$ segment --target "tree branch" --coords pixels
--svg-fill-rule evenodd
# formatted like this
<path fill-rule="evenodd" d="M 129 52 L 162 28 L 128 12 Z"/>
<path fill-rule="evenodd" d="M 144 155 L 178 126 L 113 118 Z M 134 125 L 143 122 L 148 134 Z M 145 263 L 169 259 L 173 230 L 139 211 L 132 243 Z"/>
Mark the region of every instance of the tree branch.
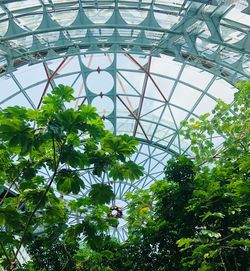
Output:
<path fill-rule="evenodd" d="M 18 175 L 18 176 L 15 177 L 12 181 L 9 187 L 8 188 L 8 189 L 4 195 L 0 202 L 0 207 L 2 205 L 5 199 L 9 193 L 12 187 L 15 183 L 17 179 L 18 179 L 21 174 L 20 172 Z"/>
<path fill-rule="evenodd" d="M 9 258 L 7 253 L 1 241 L 0 244 L 0 245 L 6 258 L 10 265 L 11 265 L 11 261 L 10 258 Z"/>
<path fill-rule="evenodd" d="M 221 249 L 219 253 L 222 264 L 225 271 L 227 271 L 224 261 L 222 257 L 221 251 Z"/>
<path fill-rule="evenodd" d="M 78 172 L 83 171 L 90 170 L 94 169 L 94 167 L 91 167 L 87 168 L 80 169 L 72 170 L 69 171 L 73 172 Z"/>
<path fill-rule="evenodd" d="M 64 264 L 61 270 L 61 271 L 65 270 L 66 267 L 68 263 L 70 258 L 71 258 L 71 256 L 66 247 L 64 242 L 63 241 L 63 246 L 65 251 L 67 254 L 67 260 Z"/>
<path fill-rule="evenodd" d="M 43 199 L 44 199 L 48 192 L 56 176 L 59 163 L 60 160 L 58 159 L 57 163 L 56 160 L 56 151 L 55 144 L 54 133 L 52 133 L 52 142 L 53 148 L 54 166 L 54 172 L 48 184 L 46 189 L 37 203 L 34 209 L 30 215 L 27 222 L 22 236 L 15 254 L 13 260 L 12 259 L 12 264 L 15 263 L 17 256 L 20 250 L 27 233 L 29 227 L 32 219 L 35 213 L 38 209 Z M 14 265 L 10 266 L 10 270 L 13 270 L 13 266 Z"/>

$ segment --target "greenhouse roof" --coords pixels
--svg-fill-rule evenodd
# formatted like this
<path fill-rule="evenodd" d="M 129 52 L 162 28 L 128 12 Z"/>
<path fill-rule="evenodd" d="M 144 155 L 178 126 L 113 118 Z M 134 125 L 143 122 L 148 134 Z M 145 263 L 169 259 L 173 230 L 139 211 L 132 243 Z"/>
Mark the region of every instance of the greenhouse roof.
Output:
<path fill-rule="evenodd" d="M 0 82 L 1 86 L 0 97 L 0 107 L 4 108 L 10 105 L 20 105 L 33 108 L 40 108 L 43 96 L 58 84 L 65 84 L 74 87 L 76 100 L 71 106 L 75 109 L 78 105 L 89 103 L 96 107 L 100 115 L 104 120 L 107 128 L 117 134 L 126 133 L 135 137 L 142 143 L 133 159 L 145 167 L 145 176 L 132 184 L 127 182 L 113 184 L 117 199 L 122 200 L 126 192 L 146 187 L 155 180 L 161 178 L 165 162 L 174 154 L 181 153 L 190 154 L 189 145 L 180 134 L 182 127 L 181 121 L 196 118 L 212 110 L 218 98 L 231 103 L 235 92 L 234 83 L 249 78 L 250 70 L 250 2 L 246 0 L 237 1 L 221 0 L 151 0 L 127 1 L 91 0 L 82 1 L 54 0 L 0 1 Z M 99 181 L 89 172 L 83 175 L 87 186 Z M 210 139 L 219 146 L 223 139 L 218 136 Z M 116 235 L 121 239 L 125 238 L 125 230 L 122 236 Z"/>

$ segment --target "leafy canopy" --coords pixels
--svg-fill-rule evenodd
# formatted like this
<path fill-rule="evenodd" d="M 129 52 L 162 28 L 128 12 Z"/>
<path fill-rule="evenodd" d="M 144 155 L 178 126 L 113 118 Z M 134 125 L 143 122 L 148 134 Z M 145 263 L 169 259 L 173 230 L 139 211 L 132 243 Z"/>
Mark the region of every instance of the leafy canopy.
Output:
<path fill-rule="evenodd" d="M 122 264 L 114 266 L 113 270 L 131 270 L 136 271 L 143 270 L 174 271 L 179 270 L 188 271 L 192 270 L 207 271 L 244 271 L 250 269 L 250 200 L 250 82 L 238 83 L 239 90 L 235 95 L 235 99 L 231 107 L 220 100 L 211 115 L 207 114 L 203 116 L 197 122 L 193 119 L 184 123 L 184 136 L 191 141 L 191 149 L 195 158 L 191 160 L 184 156 L 177 156 L 169 160 L 165 168 L 165 179 L 156 182 L 147 190 L 140 190 L 126 196 L 129 203 L 128 214 L 129 239 L 122 246 L 120 250 L 122 257 Z M 219 141 L 219 137 L 224 139 Z"/>
<path fill-rule="evenodd" d="M 35 266 L 37 271 L 38 257 L 37 253 L 41 248 L 47 256 L 45 249 L 58 249 L 52 263 L 48 264 L 49 258 L 39 263 L 41 270 L 56 270 L 55 266 L 58 261 L 56 257 L 62 261 L 60 265 L 68 270 L 73 270 L 71 256 L 78 251 L 81 239 L 85 240 L 90 247 L 94 247 L 103 240 L 110 225 L 115 222 L 108 218 L 109 208 L 104 204 L 108 204 L 115 196 L 109 183 L 101 183 L 91 184 L 89 191 L 85 190 L 85 184 L 82 177 L 83 172 L 90 171 L 99 177 L 107 172 L 114 181 L 128 179 L 132 181 L 142 176 L 142 168 L 129 159 L 136 149 L 138 143 L 135 139 L 126 135 L 115 136 L 104 129 L 104 124 L 94 108 L 89 105 L 80 105 L 75 111 L 68 106 L 74 99 L 74 90 L 68 86 L 60 85 L 51 91 L 43 100 L 43 104 L 40 110 L 14 106 L 0 111 L 0 187 L 1 191 L 0 216 L 0 242 L 1 264 L 9 270 L 21 270 L 16 256 L 24 244 L 35 262 L 28 266 Z M 76 199 L 68 202 L 63 199 L 72 194 L 79 195 Z M 53 244 L 49 237 L 52 231 L 55 237 Z M 10 191 L 14 189 L 18 192 L 12 197 Z M 72 212 L 77 218 L 72 225 Z M 119 174 L 115 174 L 118 166 L 122 169 Z M 84 195 L 79 191 L 86 191 Z"/>
<path fill-rule="evenodd" d="M 184 136 L 191 142 L 192 160 L 182 155 L 176 156 L 169 160 L 165 168 L 165 179 L 154 182 L 149 189 L 127 193 L 128 240 L 121 245 L 104 233 L 112 226 L 116 227 L 117 221 L 109 216 L 110 208 L 106 205 L 114 196 L 108 183 L 93 184 L 88 195 L 69 202 L 67 209 L 64 202 L 56 196 L 52 186 L 39 204 L 38 211 L 33 217 L 24 242 L 32 258 L 30 264 L 16 270 L 60 270 L 103 271 L 139 271 L 143 270 L 172 271 L 188 271 L 192 270 L 203 271 L 244 271 L 250 269 L 250 243 L 249 239 L 250 229 L 250 158 L 250 82 L 242 82 L 237 85 L 239 89 L 231 106 L 219 101 L 212 113 L 201 116 L 199 121 L 192 119 L 184 124 Z M 103 130 L 94 109 L 88 106 L 84 106 L 77 109 L 81 117 L 75 117 L 75 111 L 69 112 L 73 127 L 67 122 L 65 116 L 51 111 L 46 117 L 39 111 L 28 111 L 18 108 L 10 109 L 3 114 L 13 114 L 18 109 L 21 119 L 17 115 L 14 121 L 24 134 L 17 132 L 18 136 L 24 136 L 32 143 L 37 136 L 43 142 L 23 147 L 19 146 L 20 139 L 13 145 L 8 142 L 15 135 L 9 132 L 9 136 L 1 135 L 2 144 L 0 148 L 1 156 L 0 164 L 1 168 L 0 179 L 2 183 L 6 180 L 10 183 L 14 180 L 19 184 L 20 197 L 6 198 L 0 210 L 0 222 L 7 226 L 8 230 L 0 232 L 2 243 L 6 248 L 2 253 L 3 264 L 10 266 L 7 256 L 12 254 L 8 247 L 17 247 L 20 241 L 12 236 L 22 236 L 25 222 L 37 203 L 37 199 L 47 186 L 47 179 L 37 174 L 43 166 L 56 173 L 52 181 L 64 193 L 77 193 L 78 189 L 82 189 L 79 170 L 89 166 L 97 176 L 107 170 L 114 181 L 125 178 L 133 180 L 140 176 L 142 169 L 127 159 L 135 151 L 136 143 L 134 139 L 125 135 L 117 138 Z M 26 114 L 35 115 L 28 122 L 41 123 L 41 130 L 34 132 L 24 129 Z M 69 226 L 67 223 L 70 212 L 78 213 L 80 218 L 79 222 Z M 54 101 L 59 113 L 66 110 L 60 105 L 60 96 L 55 99 L 48 97 Z M 35 225 L 43 225 L 42 235 L 34 235 Z M 50 111 L 51 103 L 47 103 L 44 111 Z M 10 124 L 6 120 L 7 131 Z M 68 167 L 61 168 L 62 163 Z M 64 88 L 62 92 L 68 91 Z"/>

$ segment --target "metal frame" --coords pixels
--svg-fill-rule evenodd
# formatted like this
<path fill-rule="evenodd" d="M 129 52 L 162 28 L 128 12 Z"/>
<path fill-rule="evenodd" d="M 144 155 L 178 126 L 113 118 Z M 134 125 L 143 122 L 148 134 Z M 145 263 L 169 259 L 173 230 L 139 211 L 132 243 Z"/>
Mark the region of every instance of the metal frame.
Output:
<path fill-rule="evenodd" d="M 167 0 L 167 4 L 159 4 L 155 1 L 149 2 L 109 1 L 73 1 L 58 3 L 39 1 L 37 5 L 16 10 L 8 8 L 10 4 L 0 4 L 3 12 L 0 16 L 0 25 L 9 22 L 6 32 L 1 38 L 2 61 L 6 60 L 7 64 L 1 67 L 2 73 L 7 73 L 26 63 L 32 64 L 49 60 L 64 56 L 79 54 L 89 54 L 105 52 L 114 53 L 126 51 L 131 54 L 139 54 L 157 56 L 161 53 L 174 56 L 178 62 L 186 62 L 197 67 L 208 70 L 230 82 L 234 82 L 248 76 L 243 67 L 245 62 L 249 59 L 250 47 L 249 25 L 242 25 L 224 18 L 231 8 L 222 2 L 216 5 L 208 4 L 212 1 L 183 1 L 183 5 L 171 4 Z M 111 11 L 105 23 L 95 23 L 87 16 L 86 11 L 102 10 Z M 140 24 L 134 24 L 126 21 L 120 14 L 124 12 L 146 12 L 147 16 Z M 55 16 L 68 10 L 75 11 L 76 18 L 71 24 L 66 26 L 56 21 Z M 178 17 L 178 22 L 169 28 L 161 27 L 156 17 L 160 15 L 173 15 Z M 29 16 L 30 20 L 35 15 L 43 16 L 39 26 L 33 32 L 28 25 L 21 25 L 20 20 Z M 221 27 L 226 27 L 230 33 L 238 31 L 243 37 L 233 44 L 228 40 L 222 37 Z M 232 65 L 218 56 L 225 49 L 232 54 L 238 53 L 242 56 Z M 54 41 L 50 41 L 40 35 L 48 32 L 52 36 L 57 32 L 59 38 Z M 85 29 L 87 34 L 76 38 L 69 31 Z M 31 38 L 33 42 L 18 44 L 18 39 Z M 215 46 L 217 50 L 207 53 L 206 42 L 211 47 Z M 126 35 L 119 30 L 127 31 Z M 105 31 L 110 30 L 108 36 Z M 202 46 L 198 45 L 198 38 Z M 138 35 L 133 35 L 136 30 Z M 132 15 L 131 21 L 135 19 Z"/>
<path fill-rule="evenodd" d="M 221 78 L 232 85 L 236 82 L 249 78 L 250 70 L 250 15 L 248 26 L 226 17 L 234 6 L 228 4 L 228 0 L 206 1 L 170 1 L 150 0 L 130 1 L 122 0 L 64 1 L 42 0 L 16 1 L 12 0 L 0 2 L 0 75 L 0 80 L 9 80 L 15 89 L 1 90 L 0 107 L 4 109 L 9 103 L 21 104 L 17 97 L 22 97 L 28 107 L 37 108 L 41 106 L 44 95 L 60 82 L 64 83 L 67 78 L 71 78 L 71 86 L 76 89 L 74 109 L 81 104 L 91 104 L 95 99 L 109 97 L 114 108 L 107 114 L 102 112 L 101 117 L 111 123 L 114 134 L 127 133 L 137 138 L 140 143 L 137 154 L 132 159 L 145 167 L 145 176 L 132 184 L 126 181 L 113 184 L 117 199 L 123 199 L 126 191 L 138 189 L 146 189 L 153 181 L 162 177 L 166 161 L 173 155 L 185 153 L 190 155 L 189 144 L 181 136 L 182 125 L 180 123 L 177 111 L 183 114 L 182 120 L 200 117 L 196 110 L 204 98 L 216 101 L 218 97 L 210 92 L 211 87 Z M 113 87 L 106 93 L 97 93 L 89 88 L 87 80 L 92 73 L 108 73 L 113 81 Z M 204 86 L 198 86 L 191 82 L 182 79 L 184 72 L 191 66 L 212 74 L 211 80 Z M 199 94 L 190 108 L 182 106 L 174 101 L 173 97 L 180 85 L 190 88 Z M 36 82 L 24 85 L 20 81 L 18 73 L 21 68 L 27 66 L 33 68 L 40 67 L 44 76 Z M 152 67 L 155 61 L 164 61 L 165 58 L 171 63 L 179 63 L 179 71 L 175 77 L 156 71 Z M 86 181 L 86 187 L 101 180 L 94 177 L 91 172 L 87 172 L 82 176 Z M 102 57 L 107 59 L 108 65 L 102 69 L 98 64 L 93 68 L 93 61 Z M 121 240 L 126 239 L 126 230 L 124 226 L 120 233 L 113 233 Z M 143 78 L 143 82 L 140 88 L 129 74 Z M 172 86 L 164 86 L 156 81 L 160 79 L 173 82 Z M 219 146 L 221 141 L 217 137 L 210 139 Z M 121 67 L 118 62 L 120 58 L 128 66 Z M 244 12 L 249 14 L 249 0 Z M 40 15 L 40 22 L 35 28 L 36 19 Z M 69 18 L 66 13 L 72 12 L 74 16 Z M 75 69 L 65 71 L 70 65 Z M 110 181 L 104 176 L 102 181 Z M 150 92 L 154 87 L 155 95 Z M 82 60 L 88 58 L 87 64 Z M 174 23 L 171 18 L 176 18 Z M 106 106 L 102 101 L 101 106 Z"/>

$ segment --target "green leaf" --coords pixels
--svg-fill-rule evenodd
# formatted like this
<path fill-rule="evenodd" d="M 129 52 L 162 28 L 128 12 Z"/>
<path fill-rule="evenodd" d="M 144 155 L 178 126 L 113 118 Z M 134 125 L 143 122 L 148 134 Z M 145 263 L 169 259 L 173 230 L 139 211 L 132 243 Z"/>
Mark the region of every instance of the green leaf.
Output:
<path fill-rule="evenodd" d="M 208 220 L 207 219 L 212 217 L 221 218 L 221 219 L 225 217 L 225 215 L 219 212 L 215 212 L 213 213 L 209 211 L 210 212 L 208 212 L 204 215 L 202 217 L 202 221 Z"/>
<path fill-rule="evenodd" d="M 87 121 L 87 120 L 99 118 L 99 117 L 96 111 L 96 108 L 95 108 L 90 105 L 82 105 L 78 107 L 78 112 L 79 112 L 81 117 L 83 121 Z"/>
<path fill-rule="evenodd" d="M 28 109 L 27 112 L 27 117 L 32 120 L 35 121 L 37 121 L 39 119 L 40 115 L 40 113 L 38 109 L 32 110 L 34 109 Z"/>
<path fill-rule="evenodd" d="M 143 177 L 143 167 L 138 165 L 131 161 L 127 161 L 129 162 L 124 162 L 123 164 L 117 163 L 112 167 L 109 173 L 109 176 L 113 178 L 115 180 L 121 180 L 128 179 L 132 181 L 139 179 L 142 175 Z"/>
<path fill-rule="evenodd" d="M 204 230 L 206 229 L 202 230 L 201 230 L 200 234 L 201 232 L 201 234 L 212 238 L 216 238 L 217 239 L 221 237 L 221 234 L 219 232 L 215 232 L 210 230 Z"/>
<path fill-rule="evenodd" d="M 17 229 L 22 228 L 21 218 L 21 214 L 13 207 L 9 206 L 3 207 L 1 205 L 0 212 L 0 217 L 1 223 L 6 225 L 13 229 Z"/>
<path fill-rule="evenodd" d="M 80 192 L 81 188 L 84 189 L 85 187 L 83 180 L 79 177 L 78 173 L 74 171 L 63 169 L 57 174 L 57 175 L 55 179 L 57 186 L 58 191 L 63 193 L 68 194 L 72 192 L 73 194 L 77 194 Z"/>
<path fill-rule="evenodd" d="M 102 204 L 109 203 L 115 196 L 115 195 L 112 190 L 112 186 L 101 183 L 98 183 L 100 184 L 94 184 L 92 185 L 89 193 L 89 197 L 90 197 L 94 204 Z"/>
<path fill-rule="evenodd" d="M 181 248 L 182 248 L 181 250 L 182 251 L 183 251 L 191 247 L 192 246 L 191 243 L 195 241 L 194 240 L 190 238 L 183 238 L 179 239 L 176 243 L 180 249 Z M 185 248 L 183 248 L 181 247 L 184 247 Z"/>
<path fill-rule="evenodd" d="M 35 205 L 39 202 L 40 202 L 39 207 L 43 207 L 47 201 L 47 196 L 44 197 L 45 188 L 43 187 L 44 188 L 26 189 L 23 191 L 22 192 L 22 197 L 27 203 L 31 203 L 31 204 Z M 39 200 L 43 197 L 42 201 Z"/>
<path fill-rule="evenodd" d="M 0 116 L 10 120 L 19 119 L 22 121 L 25 121 L 27 118 L 27 108 L 19 106 L 11 106 L 9 107 L 8 107 L 2 111 Z"/>
<path fill-rule="evenodd" d="M 5 215 L 4 214 L 0 212 L 0 226 L 4 225 L 5 223 Z"/>
<path fill-rule="evenodd" d="M 249 249 L 250 249 L 250 240 L 246 238 L 247 239 L 240 238 L 242 239 L 238 240 L 234 239 L 228 242 L 228 245 L 233 246 L 240 246 L 245 247 Z"/>
<path fill-rule="evenodd" d="M 134 138 L 127 135 L 121 135 L 117 137 L 116 137 L 110 133 L 107 133 L 105 137 L 101 140 L 102 148 L 104 151 L 109 153 L 117 155 L 118 158 L 122 160 L 124 160 L 124 157 L 129 157 L 136 149 L 136 145 L 137 147 L 138 143 Z"/>
<path fill-rule="evenodd" d="M 77 133 L 69 133 L 67 136 L 67 141 L 69 144 L 77 147 L 80 146 L 81 143 L 79 137 Z"/>
<path fill-rule="evenodd" d="M 166 179 L 172 181 L 181 183 L 190 182 L 193 180 L 195 174 L 194 169 L 194 164 L 190 159 L 183 155 L 178 155 L 169 160 L 166 167 L 165 168 L 165 175 Z"/>
<path fill-rule="evenodd" d="M 113 258 L 114 256 L 114 255 L 111 251 L 107 250 L 105 250 L 101 252 L 102 256 L 108 259 L 109 260 Z"/>
<path fill-rule="evenodd" d="M 75 125 L 77 121 L 77 113 L 71 108 L 66 110 L 65 110 L 58 113 L 56 117 L 56 119 L 59 125 L 65 130 L 69 130 L 72 132 L 73 132 L 77 133 L 78 129 L 79 128 Z"/>
<path fill-rule="evenodd" d="M 51 94 L 48 94 L 43 100 L 43 106 L 40 108 L 43 116 L 42 120 L 42 124 L 46 119 L 49 120 L 53 117 L 54 117 L 60 112 L 64 111 L 65 107 L 64 102 L 69 102 L 75 99 L 72 94 L 74 93 L 74 91 L 71 87 L 62 85 L 60 83 L 60 85 L 52 90 Z M 41 121 L 40 118 L 39 121 Z"/>
<path fill-rule="evenodd" d="M 89 165 L 88 157 L 86 153 L 83 153 L 77 150 L 76 151 L 72 145 L 64 145 L 61 152 L 61 163 L 65 163 L 72 167 L 73 168 L 79 168 L 83 169 L 84 167 Z"/>
<path fill-rule="evenodd" d="M 71 102 L 69 101 L 74 100 L 74 98 L 72 94 L 74 93 L 74 89 L 69 86 L 64 86 L 66 85 L 59 84 L 58 87 L 53 88 L 52 93 L 54 95 L 61 97 L 61 99 L 66 100 L 64 101 Z"/>

